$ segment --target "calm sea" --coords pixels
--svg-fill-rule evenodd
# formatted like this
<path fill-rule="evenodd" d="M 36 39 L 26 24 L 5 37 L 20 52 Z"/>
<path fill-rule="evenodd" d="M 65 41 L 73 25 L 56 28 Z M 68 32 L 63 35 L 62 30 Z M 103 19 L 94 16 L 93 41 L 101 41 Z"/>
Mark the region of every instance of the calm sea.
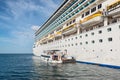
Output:
<path fill-rule="evenodd" d="M 18 55 L 16 54 L 2 55 L 1 53 L 0 58 L 0 80 L 120 80 L 120 69 L 114 69 L 105 67 L 101 67 L 96 65 L 82 64 L 78 63 L 72 64 L 50 64 L 52 65 L 42 62 L 41 62 L 39 57 L 36 57 L 32 55 L 22 54 Z"/>

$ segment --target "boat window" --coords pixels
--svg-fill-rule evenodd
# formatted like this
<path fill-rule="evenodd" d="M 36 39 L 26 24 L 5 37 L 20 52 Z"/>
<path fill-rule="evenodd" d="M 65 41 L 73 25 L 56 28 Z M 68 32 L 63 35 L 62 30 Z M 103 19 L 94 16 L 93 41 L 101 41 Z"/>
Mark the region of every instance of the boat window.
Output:
<path fill-rule="evenodd" d="M 82 42 L 80 42 L 80 45 L 82 45 Z"/>
<path fill-rule="evenodd" d="M 100 35 L 102 32 L 102 30 L 98 31 L 99 33 Z"/>
<path fill-rule="evenodd" d="M 91 35 L 94 35 L 94 32 L 92 32 Z"/>
<path fill-rule="evenodd" d="M 84 35 L 87 37 L 88 35 L 89 34 Z"/>
<path fill-rule="evenodd" d="M 111 37 L 109 38 L 108 39 L 109 42 L 113 40 L 112 39 Z"/>
<path fill-rule="evenodd" d="M 120 30 L 120 26 L 119 24 L 119 28 Z"/>
<path fill-rule="evenodd" d="M 86 16 L 89 15 L 90 12 L 88 10 L 85 14 Z"/>
<path fill-rule="evenodd" d="M 75 45 L 77 46 L 77 42 Z"/>
<path fill-rule="evenodd" d="M 72 24 L 72 21 L 70 21 L 70 24 Z"/>
<path fill-rule="evenodd" d="M 73 40 L 73 38 L 70 39 Z"/>
<path fill-rule="evenodd" d="M 95 43 L 94 39 L 93 41 L 92 39 L 92 43 Z"/>
<path fill-rule="evenodd" d="M 76 39 L 78 38 L 76 37 L 75 37 Z"/>
<path fill-rule="evenodd" d="M 70 45 L 73 46 L 73 44 Z"/>
<path fill-rule="evenodd" d="M 109 50 L 112 51 L 112 49 Z"/>
<path fill-rule="evenodd" d="M 82 19 L 84 16 L 84 14 L 82 14 Z"/>
<path fill-rule="evenodd" d="M 75 20 L 75 18 L 73 21 L 74 24 Z"/>
<path fill-rule="evenodd" d="M 95 7 L 91 9 L 91 13 L 96 11 L 96 7 Z"/>
<path fill-rule="evenodd" d="M 79 37 L 82 38 L 82 36 Z"/>
<path fill-rule="evenodd" d="M 85 43 L 88 44 L 87 40 Z"/>
<path fill-rule="evenodd" d="M 110 32 L 111 30 L 111 28 L 108 28 L 107 31 Z"/>
<path fill-rule="evenodd" d="M 104 41 L 101 39 L 99 39 L 99 42 L 102 43 Z"/>
<path fill-rule="evenodd" d="M 99 4 L 98 7 L 99 10 L 102 6 L 102 4 Z"/>
<path fill-rule="evenodd" d="M 70 44 L 67 45 L 70 47 Z"/>
<path fill-rule="evenodd" d="M 68 26 L 68 22 L 66 25 Z"/>

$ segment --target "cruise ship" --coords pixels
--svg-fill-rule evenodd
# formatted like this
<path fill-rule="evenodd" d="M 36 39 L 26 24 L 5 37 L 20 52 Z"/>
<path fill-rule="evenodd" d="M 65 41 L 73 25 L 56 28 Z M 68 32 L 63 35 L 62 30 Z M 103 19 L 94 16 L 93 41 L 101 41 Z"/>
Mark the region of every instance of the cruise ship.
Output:
<path fill-rule="evenodd" d="M 64 0 L 62 4 L 60 6 L 51 16 L 35 33 L 35 42 L 33 47 L 33 51 L 34 55 L 39 56 L 45 52 L 48 51 L 57 50 L 66 51 L 66 53 L 70 56 L 74 57 L 76 60 L 76 62 L 91 64 L 95 64 L 103 66 L 107 66 L 116 68 L 120 68 L 120 0 Z"/>

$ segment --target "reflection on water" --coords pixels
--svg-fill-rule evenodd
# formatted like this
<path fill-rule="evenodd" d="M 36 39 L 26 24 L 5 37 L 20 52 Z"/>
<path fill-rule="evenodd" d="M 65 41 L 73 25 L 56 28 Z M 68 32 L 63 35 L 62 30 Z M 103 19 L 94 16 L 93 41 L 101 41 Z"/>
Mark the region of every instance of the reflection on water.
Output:
<path fill-rule="evenodd" d="M 0 55 L 0 80 L 120 80 L 120 70 L 118 69 L 113 69 L 105 67 L 101 67 L 96 65 L 80 64 L 81 63 L 71 64 L 48 64 L 41 61 L 39 57 L 36 57 L 32 55 L 16 55 L 12 54 L 14 55 Z"/>
<path fill-rule="evenodd" d="M 120 70 L 118 69 L 113 69 L 105 67 L 102 67 L 95 65 L 82 64 L 78 63 L 74 64 L 76 63 L 72 64 L 56 64 L 58 65 L 49 64 L 42 62 L 39 57 L 32 56 L 34 57 L 32 58 L 34 62 L 34 69 L 37 75 L 38 74 L 41 78 L 41 79 L 45 80 L 49 79 L 47 80 L 120 80 Z"/>

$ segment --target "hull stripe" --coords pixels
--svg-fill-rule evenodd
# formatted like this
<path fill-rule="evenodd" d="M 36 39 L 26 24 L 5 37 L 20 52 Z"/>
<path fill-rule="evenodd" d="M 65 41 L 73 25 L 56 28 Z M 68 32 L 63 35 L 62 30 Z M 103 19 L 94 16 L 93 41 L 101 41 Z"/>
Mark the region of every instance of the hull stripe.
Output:
<path fill-rule="evenodd" d="M 107 67 L 111 68 L 120 69 L 120 66 L 114 65 L 102 64 L 91 62 L 78 61 L 75 62 L 79 63 L 90 64 L 94 65 L 98 65 L 103 67 Z"/>

